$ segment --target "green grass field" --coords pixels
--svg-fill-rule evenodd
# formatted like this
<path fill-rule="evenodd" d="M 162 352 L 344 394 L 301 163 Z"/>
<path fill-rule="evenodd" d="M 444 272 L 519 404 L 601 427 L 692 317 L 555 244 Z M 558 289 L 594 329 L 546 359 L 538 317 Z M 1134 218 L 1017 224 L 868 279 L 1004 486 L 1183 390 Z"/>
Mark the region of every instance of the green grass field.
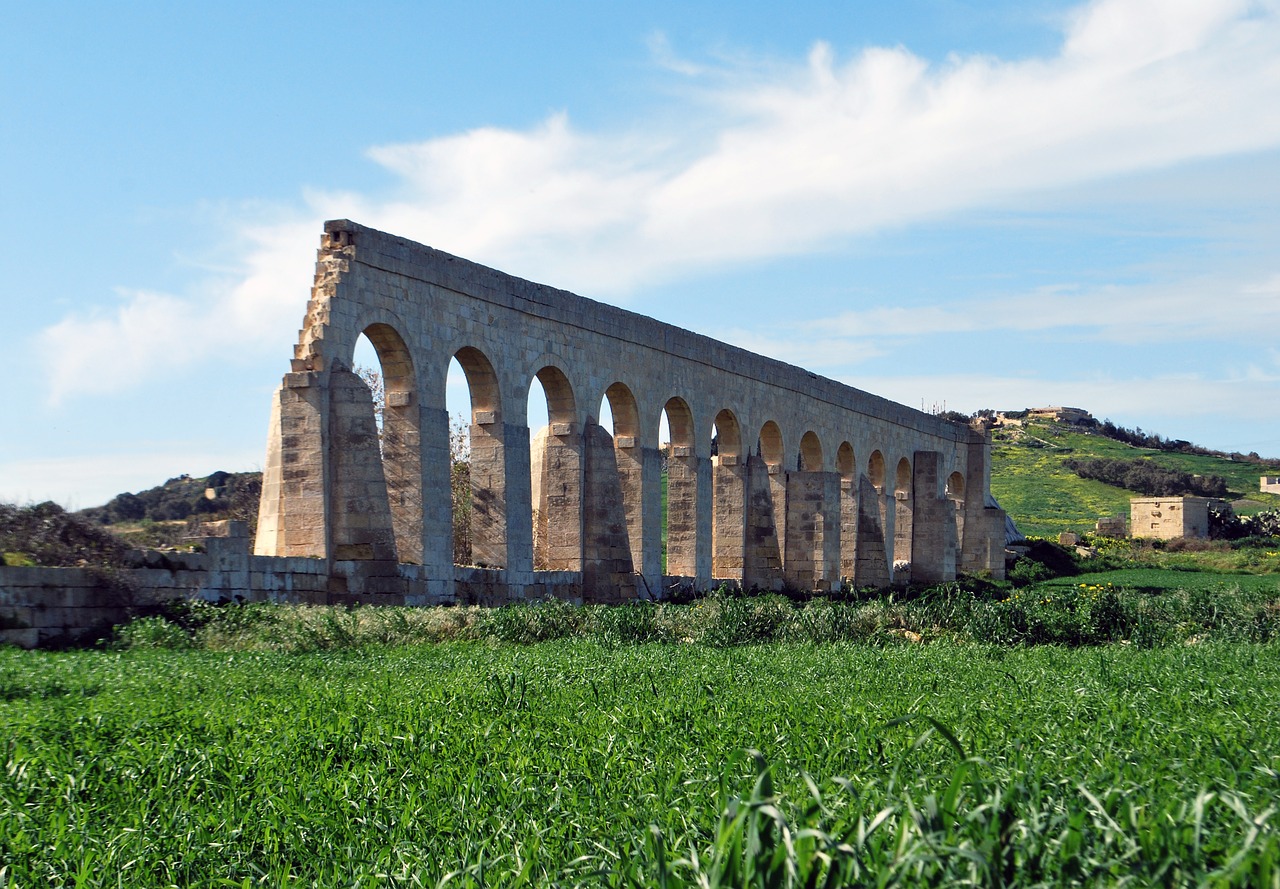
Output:
<path fill-rule="evenodd" d="M 577 607 L 555 602 L 495 609 L 182 605 L 119 629 L 115 649 L 0 653 L 0 886 L 770 886 L 1065 885 L 1280 886 L 1280 737 L 1272 718 L 1280 681 L 1280 549 L 1172 551 L 1115 543 L 1100 562 L 1114 570 L 1059 577 L 1019 587 L 981 583 L 808 601 L 721 593 L 691 603 Z"/>
<path fill-rule="evenodd" d="M 1280 646 L 1243 643 L 1017 647 L 970 644 L 619 644 L 584 638 L 520 645 L 489 640 L 397 648 L 363 646 L 306 654 L 254 651 L 152 650 L 0 653 L 0 886 L 438 886 L 579 885 L 1204 885 L 1273 886 L 1280 878 L 1280 838 L 1274 825 L 1280 789 L 1280 738 L 1272 715 L 1280 687 Z"/>

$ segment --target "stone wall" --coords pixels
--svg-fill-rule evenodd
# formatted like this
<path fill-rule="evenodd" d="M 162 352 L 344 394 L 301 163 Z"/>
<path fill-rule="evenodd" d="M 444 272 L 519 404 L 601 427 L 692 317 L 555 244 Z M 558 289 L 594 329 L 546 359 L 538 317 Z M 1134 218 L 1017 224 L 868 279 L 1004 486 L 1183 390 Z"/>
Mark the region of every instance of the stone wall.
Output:
<path fill-rule="evenodd" d="M 912 565 L 911 577 L 946 580 L 960 570 L 1003 576 L 1004 515 L 990 506 L 987 426 L 965 427 L 672 325 L 512 276 L 345 220 L 326 223 L 312 294 L 290 367 L 273 401 L 256 550 L 260 555 L 319 558 L 336 578 L 357 576 L 368 592 L 398 589 L 404 562 L 417 565 L 429 599 L 472 598 L 477 579 L 459 580 L 452 564 L 449 433 L 444 387 L 451 357 L 463 367 L 470 394 L 473 559 L 499 600 L 519 598 L 546 585 L 540 575 L 571 572 L 587 601 L 623 601 L 663 589 L 663 575 L 686 577 L 703 589 L 723 581 L 767 588 L 878 584 L 895 560 Z M 387 395 L 382 444 L 378 447 L 371 397 L 351 371 L 353 350 L 363 332 L 378 350 Z M 549 428 L 535 435 L 528 427 L 527 398 L 535 377 L 547 395 Z M 613 431 L 600 425 L 601 401 L 609 403 Z M 671 441 L 658 442 L 659 421 L 665 411 Z M 666 472 L 666 528 L 662 508 L 663 464 Z M 364 565 L 343 574 L 340 563 Z"/>
<path fill-rule="evenodd" d="M 455 567 L 452 598 L 443 599 L 431 593 L 432 585 L 421 566 L 395 565 L 391 575 L 370 571 L 370 564 L 359 560 L 328 564 L 320 558 L 253 556 L 248 535 L 206 539 L 203 553 L 144 551 L 135 554 L 138 567 L 105 569 L 0 566 L 0 643 L 29 648 L 74 644 L 109 635 L 111 628 L 172 600 L 198 599 L 210 602 L 269 602 L 310 605 L 426 605 L 463 604 L 498 605 L 516 600 L 558 598 L 577 603 L 583 602 L 581 572 L 538 572 L 534 583 L 513 591 L 501 570 Z"/>
<path fill-rule="evenodd" d="M 1208 507 L 1211 502 L 1209 498 L 1185 496 L 1174 497 L 1131 498 L 1130 535 L 1136 538 L 1170 539 L 1183 538 L 1208 538 Z"/>
<path fill-rule="evenodd" d="M 1280 494 L 1280 476 L 1260 476 L 1260 492 Z"/>

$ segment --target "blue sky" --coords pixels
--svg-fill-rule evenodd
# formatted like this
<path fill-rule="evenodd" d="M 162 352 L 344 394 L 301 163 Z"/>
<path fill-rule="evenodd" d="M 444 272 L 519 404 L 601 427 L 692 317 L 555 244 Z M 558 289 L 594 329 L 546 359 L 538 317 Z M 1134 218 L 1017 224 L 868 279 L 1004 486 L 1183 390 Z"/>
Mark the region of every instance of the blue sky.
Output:
<path fill-rule="evenodd" d="M 605 3 L 125 4 L 1 2 L 0 48 L 0 189 L 10 237 L 0 257 L 0 344 L 11 365 L 0 381 L 0 499 L 89 506 L 177 475 L 260 467 L 270 403 L 301 321 L 322 220 L 345 217 L 777 357 L 916 407 L 970 410 L 1073 404 L 1120 423 L 1222 449 L 1280 455 L 1280 2 L 1210 0 L 838 3 Z"/>

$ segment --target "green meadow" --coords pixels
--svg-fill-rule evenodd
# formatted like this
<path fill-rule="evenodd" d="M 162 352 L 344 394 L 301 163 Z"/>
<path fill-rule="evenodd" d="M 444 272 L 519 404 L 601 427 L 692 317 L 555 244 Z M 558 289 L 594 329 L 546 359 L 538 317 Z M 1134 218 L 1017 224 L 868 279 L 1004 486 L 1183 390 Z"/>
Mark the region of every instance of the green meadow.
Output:
<path fill-rule="evenodd" d="M 462 609 L 209 609 L 213 614 L 152 618 L 118 634 L 117 650 L 0 653 L 0 886 L 817 886 L 1276 885 L 1280 878 L 1280 741 L 1273 710 L 1280 693 L 1280 649 L 1258 622 L 1277 590 L 1214 592 L 1249 617 L 1213 625 L 1189 592 L 1129 593 L 1115 598 L 1135 616 L 1127 638 L 1096 645 L 972 642 L 977 635 L 1090 608 L 1103 595 L 1085 578 L 1010 592 L 992 603 L 959 590 L 894 605 L 715 597 L 694 605 L 591 609 L 545 604 L 484 612 Z M 1160 633 L 1139 631 L 1143 601 L 1180 598 Z M 860 641 L 806 642 L 824 620 Z"/>

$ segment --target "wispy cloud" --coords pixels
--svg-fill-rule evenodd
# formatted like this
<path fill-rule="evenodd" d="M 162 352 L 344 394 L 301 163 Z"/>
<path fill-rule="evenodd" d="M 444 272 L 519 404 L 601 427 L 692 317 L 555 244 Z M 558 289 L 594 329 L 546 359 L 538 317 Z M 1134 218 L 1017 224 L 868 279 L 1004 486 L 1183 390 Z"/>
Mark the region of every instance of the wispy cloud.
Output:
<path fill-rule="evenodd" d="M 183 296 L 117 288 L 118 303 L 115 307 L 70 315 L 39 333 L 38 353 L 45 356 L 50 403 L 57 405 L 69 397 L 114 392 L 141 384 L 162 367 L 167 374 L 179 373 L 216 355 L 221 362 L 274 349 L 285 355 L 303 317 L 319 230 L 314 220 L 297 223 L 247 227 L 234 234 L 234 243 L 244 262 L 238 267 L 199 282 L 194 292 Z"/>
<path fill-rule="evenodd" d="M 625 132 L 582 133 L 561 113 L 526 131 L 487 127 L 421 142 L 370 148 L 369 157 L 397 177 L 390 194 L 312 192 L 285 222 L 245 229 L 239 280 L 197 293 L 170 295 L 129 292 L 115 311 L 71 315 L 42 333 L 47 353 L 61 356 L 50 370 L 53 398 L 132 386 L 158 366 L 169 368 L 231 342 L 241 350 L 275 348 L 291 338 L 309 281 L 308 268 L 321 218 L 343 215 L 529 277 L 594 295 L 625 299 L 645 285 L 699 269 L 824 249 L 847 238 L 1108 176 L 1280 145 L 1280 48 L 1280 4 L 1275 0 L 1097 0 L 1067 18 L 1061 50 L 1051 57 L 1006 61 L 984 56 L 957 56 L 935 65 L 902 48 L 869 48 L 847 57 L 819 42 L 802 63 L 681 62 L 659 36 L 652 42 L 655 64 L 685 79 L 685 103 Z M 886 308 L 873 321 L 888 328 L 972 324 L 945 307 L 907 319 Z M 1036 324 L 1063 323 L 1071 308 L 1052 309 Z M 847 318 L 844 334 L 858 337 L 867 319 Z M 1106 303 L 1105 292 L 1081 297 Z"/>
<path fill-rule="evenodd" d="M 947 304 L 906 307 L 875 307 L 824 318 L 809 319 L 773 329 L 770 355 L 789 351 L 787 332 L 801 340 L 817 334 L 834 347 L 843 337 L 847 348 L 874 337 L 906 338 L 978 331 L 1075 331 L 1078 337 L 1107 341 L 1131 343 L 1177 340 L 1239 339 L 1242 323 L 1253 329 L 1280 329 L 1280 274 L 1264 280 L 1245 282 L 1203 278 L 1154 284 L 1091 287 L 1058 285 L 1024 293 Z"/>

